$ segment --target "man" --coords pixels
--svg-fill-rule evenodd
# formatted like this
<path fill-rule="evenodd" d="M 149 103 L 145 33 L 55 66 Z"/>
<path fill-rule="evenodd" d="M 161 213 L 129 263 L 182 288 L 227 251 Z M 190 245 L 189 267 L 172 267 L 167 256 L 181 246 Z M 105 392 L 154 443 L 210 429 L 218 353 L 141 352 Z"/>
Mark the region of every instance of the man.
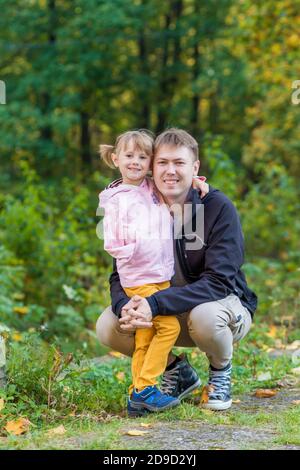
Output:
<path fill-rule="evenodd" d="M 126 355 L 131 355 L 134 348 L 134 328 L 150 327 L 152 318 L 156 315 L 178 315 L 181 327 L 181 332 L 175 346 L 188 347 L 197 347 L 207 355 L 209 362 L 209 376 L 208 401 L 204 406 L 209 409 L 224 410 L 231 406 L 231 379 L 233 343 L 243 339 L 249 330 L 257 303 L 257 297 L 248 287 L 244 276 L 240 268 L 243 263 L 244 245 L 243 236 L 237 212 L 234 206 L 226 196 L 218 190 L 212 188 L 202 200 L 196 190 L 192 189 L 192 179 L 197 175 L 200 165 L 198 158 L 198 145 L 194 138 L 181 129 L 168 129 L 157 137 L 155 144 L 155 154 L 153 168 L 153 175 L 155 183 L 174 216 L 174 226 L 178 228 L 178 217 L 182 217 L 183 223 L 180 230 L 174 231 L 175 274 L 171 282 L 171 287 L 146 298 L 136 296 L 130 300 L 125 294 L 120 284 L 117 270 L 113 272 L 110 278 L 112 305 L 103 312 L 97 323 L 97 334 L 100 342 Z M 201 384 L 198 376 L 185 357 L 176 357 L 171 354 L 161 384 L 162 391 L 181 399 Z M 204 212 L 203 225 L 200 217 Z"/>

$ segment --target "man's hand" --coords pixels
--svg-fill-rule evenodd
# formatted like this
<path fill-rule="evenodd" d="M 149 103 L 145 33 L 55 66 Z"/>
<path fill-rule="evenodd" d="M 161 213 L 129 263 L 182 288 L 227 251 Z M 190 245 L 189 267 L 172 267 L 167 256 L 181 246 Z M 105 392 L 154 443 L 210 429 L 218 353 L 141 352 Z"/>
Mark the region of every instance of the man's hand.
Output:
<path fill-rule="evenodd" d="M 132 316 L 128 312 L 132 310 L 133 309 L 137 308 L 143 298 L 137 295 L 136 295 L 132 297 L 128 303 L 124 305 L 121 311 L 121 317 L 119 321 L 121 328 L 127 331 L 132 332 L 136 330 L 136 328 L 131 325 L 130 321 L 132 320 Z"/>
<path fill-rule="evenodd" d="M 148 301 L 144 298 L 138 296 L 134 296 L 131 300 L 133 301 L 135 305 L 139 305 L 135 308 L 128 308 L 128 303 L 122 310 L 121 317 L 119 321 L 122 329 L 127 331 L 131 331 L 136 328 L 148 328 L 152 326 L 152 313 Z"/>
<path fill-rule="evenodd" d="M 197 177 L 193 177 L 192 186 L 192 187 L 200 192 L 200 197 L 203 198 L 209 191 L 209 185 L 204 181 L 206 181 L 206 177 L 200 176 L 195 176 Z"/>
<path fill-rule="evenodd" d="M 143 299 L 144 298 L 138 295 L 135 295 L 130 299 L 128 303 L 123 306 L 122 309 L 121 313 L 122 317 L 125 316 L 128 311 L 132 309 L 136 309 L 139 305 L 140 303 Z"/>

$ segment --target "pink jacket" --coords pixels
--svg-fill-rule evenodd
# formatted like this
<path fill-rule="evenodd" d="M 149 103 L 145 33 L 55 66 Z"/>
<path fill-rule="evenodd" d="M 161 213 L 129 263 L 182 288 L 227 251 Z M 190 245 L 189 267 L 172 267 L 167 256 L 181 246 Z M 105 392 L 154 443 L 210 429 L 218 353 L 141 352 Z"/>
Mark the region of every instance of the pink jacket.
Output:
<path fill-rule="evenodd" d="M 104 231 L 104 247 L 107 252 L 116 259 L 121 285 L 125 287 L 133 287 L 151 283 L 157 283 L 170 280 L 174 272 L 173 242 L 172 229 L 172 218 L 166 205 L 160 203 L 152 179 L 146 178 L 140 186 L 124 184 L 119 180 L 100 193 L 99 198 L 100 207 L 104 208 L 105 212 L 103 225 Z"/>

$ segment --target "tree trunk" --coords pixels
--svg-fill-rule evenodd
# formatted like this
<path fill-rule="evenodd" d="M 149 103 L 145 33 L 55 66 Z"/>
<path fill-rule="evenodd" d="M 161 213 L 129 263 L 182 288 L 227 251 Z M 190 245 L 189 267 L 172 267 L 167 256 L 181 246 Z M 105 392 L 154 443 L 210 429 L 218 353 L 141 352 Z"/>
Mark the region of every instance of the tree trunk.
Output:
<path fill-rule="evenodd" d="M 83 111 L 82 110 L 80 114 L 81 136 L 81 159 L 85 166 L 91 165 L 92 161 L 90 147 L 90 142 L 89 121 L 89 114 Z"/>
<path fill-rule="evenodd" d="M 203 131 L 201 128 L 200 115 L 200 111 L 201 95 L 199 91 L 195 91 L 194 95 L 192 98 L 191 126 L 191 128 L 194 138 L 198 141 L 199 149 L 199 157 L 202 158 L 202 145 Z M 199 45 L 197 42 L 194 46 L 194 52 L 193 56 L 194 58 L 193 81 L 196 82 L 201 72 L 201 67 L 200 62 L 201 58 L 199 50 Z"/>
<path fill-rule="evenodd" d="M 6 364 L 5 342 L 4 338 L 1 335 L 0 334 L 0 389 L 3 388 L 5 388 L 6 384 L 6 374 L 5 370 Z"/>
<path fill-rule="evenodd" d="M 49 45 L 50 43 L 51 52 L 54 50 L 56 39 L 55 29 L 56 25 L 56 0 L 48 0 L 47 7 L 48 5 L 49 20 L 48 39 Z M 51 106 L 51 96 L 48 90 L 41 93 L 41 109 L 42 113 L 46 118 L 49 113 Z M 41 130 L 41 139 L 51 141 L 53 137 L 53 132 L 52 128 L 50 124 L 45 124 Z"/>
<path fill-rule="evenodd" d="M 203 130 L 201 127 L 201 112 L 200 108 L 201 104 L 201 91 L 197 88 L 196 83 L 201 73 L 202 69 L 201 64 L 200 41 L 198 33 L 200 26 L 199 22 L 201 18 L 198 6 L 199 6 L 197 0 L 195 0 L 194 7 L 194 14 L 196 19 L 195 30 L 195 42 L 193 48 L 193 53 L 194 65 L 192 75 L 192 79 L 195 86 L 195 90 L 192 99 L 191 123 L 191 127 L 194 138 L 197 140 L 199 147 L 199 158 L 201 159 L 203 156 L 202 145 L 203 147 Z"/>
<path fill-rule="evenodd" d="M 209 119 L 209 127 L 212 134 L 218 134 L 220 130 L 219 127 L 219 106 L 218 102 L 219 94 L 219 87 L 217 87 L 217 90 L 212 93 L 210 97 Z"/>
<path fill-rule="evenodd" d="M 138 127 L 149 129 L 150 127 L 150 102 L 148 92 L 148 90 L 144 90 L 143 87 L 139 97 L 141 105 L 141 110 L 139 122 Z M 139 51 L 140 65 L 142 74 L 149 77 L 150 71 L 148 65 L 147 55 L 146 42 L 144 32 L 143 30 L 140 34 L 138 43 Z"/>
<path fill-rule="evenodd" d="M 168 13 L 165 17 L 165 26 L 164 30 L 166 34 L 165 38 L 163 42 L 163 52 L 161 72 L 160 93 L 159 92 L 160 97 L 159 101 L 158 118 L 156 128 L 156 134 L 164 130 L 166 123 L 167 116 L 165 103 L 168 102 L 168 98 L 167 94 L 168 88 L 168 83 L 167 66 L 169 55 L 169 34 L 168 36 L 171 21 L 171 17 Z"/>
<path fill-rule="evenodd" d="M 181 35 L 179 30 L 179 34 L 176 34 L 174 38 L 173 60 L 173 64 L 179 64 L 181 59 Z M 182 14 L 183 8 L 183 1 L 181 0 L 174 0 L 173 3 L 172 7 L 173 13 L 173 18 L 175 25 L 175 32 L 177 29 L 177 23 L 179 20 Z M 178 76 L 174 74 L 173 73 L 171 82 L 173 91 L 175 91 L 175 86 L 178 81 Z"/>
<path fill-rule="evenodd" d="M 183 0 L 172 0 L 170 3 L 170 13 L 165 18 L 165 30 L 167 34 L 164 44 L 164 48 L 161 75 L 161 84 L 160 88 L 161 92 L 160 106 L 158 114 L 158 119 L 156 128 L 156 132 L 159 132 L 163 130 L 167 124 L 168 114 L 174 96 L 176 92 L 176 86 L 178 82 L 178 75 L 173 71 L 171 77 L 167 72 L 167 67 L 171 58 L 173 66 L 179 64 L 181 59 L 181 33 L 179 29 L 178 22 L 182 14 L 183 8 Z M 180 32 L 174 36 L 171 43 L 169 35 L 170 31 Z M 170 30 L 171 23 L 173 23 L 174 28 Z M 171 45 L 173 53 L 171 57 Z"/>

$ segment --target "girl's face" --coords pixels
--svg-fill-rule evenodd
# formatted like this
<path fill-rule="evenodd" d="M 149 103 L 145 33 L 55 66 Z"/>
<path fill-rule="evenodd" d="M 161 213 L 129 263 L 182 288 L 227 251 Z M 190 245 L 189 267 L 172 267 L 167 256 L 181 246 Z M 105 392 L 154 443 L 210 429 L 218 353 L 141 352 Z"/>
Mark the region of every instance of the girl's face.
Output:
<path fill-rule="evenodd" d="M 140 185 L 145 177 L 150 168 L 151 160 L 151 156 L 148 155 L 143 151 L 136 146 L 130 141 L 126 148 L 124 148 L 117 154 L 119 155 L 113 154 L 112 159 L 116 167 L 118 167 L 122 176 L 123 182 L 125 184 Z"/>

